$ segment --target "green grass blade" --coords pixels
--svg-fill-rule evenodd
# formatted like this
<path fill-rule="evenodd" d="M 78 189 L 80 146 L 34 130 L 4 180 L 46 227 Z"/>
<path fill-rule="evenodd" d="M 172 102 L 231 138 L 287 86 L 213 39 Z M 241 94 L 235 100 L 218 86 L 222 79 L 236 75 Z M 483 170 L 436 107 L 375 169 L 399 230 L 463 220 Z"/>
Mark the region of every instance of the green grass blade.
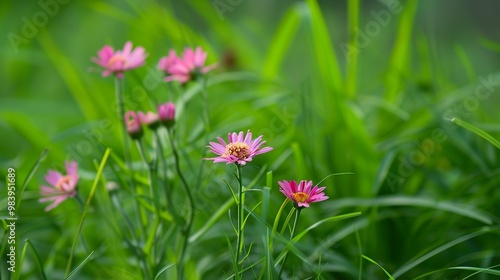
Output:
<path fill-rule="evenodd" d="M 316 0 L 307 0 L 306 2 L 309 9 L 310 17 L 307 19 L 311 21 L 311 31 L 314 49 L 314 53 L 320 70 L 320 74 L 323 80 L 328 82 L 330 89 L 334 90 L 336 94 L 340 93 L 342 86 L 342 76 L 330 38 L 327 26 L 322 14 L 319 6 Z"/>
<path fill-rule="evenodd" d="M 74 270 L 70 273 L 63 279 L 66 280 L 72 278 L 85 264 L 89 261 L 94 252 L 93 250 Z"/>
<path fill-rule="evenodd" d="M 17 209 L 20 209 L 20 207 L 22 200 L 22 195 L 24 192 L 28 184 L 31 180 L 33 176 L 36 172 L 41 163 L 44 161 L 50 149 L 46 148 L 39 157 L 38 159 L 29 172 L 28 175 L 23 183 L 21 188 L 18 194 L 17 195 L 17 200 L 16 204 Z"/>
<path fill-rule="evenodd" d="M 155 280 L 159 279 L 159 278 L 161 275 L 162 274 L 170 268 L 174 266 L 175 264 L 176 263 L 172 263 L 168 264 L 161 268 L 156 275 L 154 279 Z"/>
<path fill-rule="evenodd" d="M 382 267 L 382 266 L 372 259 L 364 255 L 362 255 L 363 258 L 378 266 L 379 268 L 383 270 L 383 272 L 390 278 L 388 279 L 394 280 L 395 278 L 388 272 L 387 271 L 387 270 Z"/>
<path fill-rule="evenodd" d="M 68 57 L 66 57 L 62 51 L 58 48 L 48 32 L 41 32 L 38 36 L 39 41 L 42 48 L 50 59 L 67 85 L 80 108 L 85 115 L 87 119 L 95 119 L 99 117 L 101 112 L 107 111 L 98 106 L 102 97 L 100 99 L 98 95 L 91 95 L 82 81 L 76 68 Z"/>
<path fill-rule="evenodd" d="M 494 228 L 486 227 L 479 230 L 460 237 L 454 240 L 442 245 L 435 249 L 412 261 L 411 261 L 404 265 L 393 274 L 396 279 L 421 263 L 450 248 L 461 243 L 466 241 L 470 239 L 493 231 L 497 231 L 498 227 Z"/>
<path fill-rule="evenodd" d="M 477 127 L 462 120 L 455 118 L 454 118 L 450 121 L 472 132 L 486 140 L 497 148 L 500 149 L 500 142 L 483 130 Z"/>
<path fill-rule="evenodd" d="M 297 31 L 299 24 L 299 18 L 298 13 L 296 7 L 291 7 L 286 13 L 277 30 L 268 52 L 264 61 L 262 69 L 263 69 L 262 75 L 264 78 L 273 79 L 278 75 L 280 66 L 291 42 Z"/>
<path fill-rule="evenodd" d="M 413 197 L 397 195 L 393 196 L 383 196 L 372 199 L 362 199 L 354 198 L 340 199 L 336 201 L 335 208 L 354 207 L 368 207 L 391 206 L 413 206 L 431 208 L 456 214 L 482 222 L 489 225 L 493 223 L 493 216 L 478 209 L 472 208 L 471 206 L 447 201 L 438 201 L 434 199 L 423 197 Z"/>
<path fill-rule="evenodd" d="M 386 85 L 386 97 L 389 102 L 395 102 L 401 95 L 399 94 L 402 88 L 402 83 L 401 74 L 406 70 L 406 66 L 409 65 L 408 61 L 411 42 L 414 19 L 416 13 L 418 1 L 416 0 L 410 0 L 405 2 L 404 9 L 401 15 L 395 43 L 392 52 L 392 56 L 390 62 L 389 70 L 387 74 L 385 83 Z"/>
<path fill-rule="evenodd" d="M 455 45 L 455 51 L 463 66 L 468 78 L 470 82 L 474 82 L 475 81 L 477 76 L 476 74 L 473 66 L 463 47 L 459 45 Z"/>
<path fill-rule="evenodd" d="M 425 278 L 428 278 L 428 276 L 437 273 L 449 270 L 459 270 L 474 271 L 476 272 L 462 279 L 463 280 L 467 279 L 480 273 L 486 273 L 488 274 L 500 276 L 500 271 L 491 269 L 500 266 L 500 265 L 496 265 L 488 268 L 468 267 L 462 267 L 464 266 L 458 267 L 453 267 L 441 269 L 429 272 L 419 276 L 413 279 L 414 280 Z"/>
<path fill-rule="evenodd" d="M 293 245 L 295 244 L 310 231 L 325 223 L 343 220 L 361 215 L 361 212 L 355 212 L 347 214 L 341 215 L 340 215 L 323 219 L 310 226 L 306 229 L 300 233 L 295 236 L 290 242 L 286 241 L 288 242 L 287 246 L 280 254 L 277 258 L 276 265 L 284 257 L 287 251 L 294 247 Z"/>
<path fill-rule="evenodd" d="M 222 205 L 221 206 L 201 228 L 194 234 L 189 238 L 189 243 L 193 243 L 194 242 L 210 229 L 215 223 L 221 217 L 225 214 L 234 203 L 236 201 L 232 198 L 230 198 Z"/>
<path fill-rule="evenodd" d="M 16 269 L 14 276 L 13 277 L 12 276 L 13 280 L 17 280 L 20 279 L 21 271 L 22 271 L 22 267 L 24 263 L 24 260 L 26 255 L 28 243 L 24 243 L 26 244 L 23 247 L 23 249 L 18 263 L 19 265 Z"/>
<path fill-rule="evenodd" d="M 349 0 L 348 3 L 348 19 L 349 45 L 349 49 L 352 48 L 356 51 L 349 52 L 346 54 L 347 58 L 347 65 L 345 87 L 345 93 L 347 97 L 352 98 L 355 96 L 356 92 L 357 71 L 358 49 L 358 41 L 359 11 L 360 9 L 359 0 Z"/>
<path fill-rule="evenodd" d="M 84 220 L 96 189 L 110 153 L 110 149 L 108 147 L 104 154 L 98 169 L 90 192 L 87 201 L 83 210 L 76 234 L 74 238 L 66 270 L 66 277 L 68 277 L 72 262 L 74 252 L 78 238 L 82 229 Z"/>

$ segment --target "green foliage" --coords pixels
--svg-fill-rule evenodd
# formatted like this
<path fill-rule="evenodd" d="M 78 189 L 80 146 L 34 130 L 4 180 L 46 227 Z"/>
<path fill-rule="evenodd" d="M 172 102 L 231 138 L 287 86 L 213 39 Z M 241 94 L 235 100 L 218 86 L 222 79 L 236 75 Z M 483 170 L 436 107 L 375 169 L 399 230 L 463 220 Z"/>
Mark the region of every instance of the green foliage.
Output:
<path fill-rule="evenodd" d="M 16 274 L 8 271 L 9 233 L 5 180 L 0 183 L 1 250 L 0 279 L 276 279 L 283 266 L 282 279 L 490 279 L 500 276 L 499 210 L 500 111 L 498 57 L 500 45 L 489 15 L 463 2 L 446 8 L 437 1 L 283 1 L 96 1 L 42 1 L 36 2 L 2 1 L 0 9 L 2 16 L 0 120 L 0 175 L 10 167 L 16 169 Z M 90 60 L 105 43 L 119 49 L 128 39 L 148 52 L 145 66 L 127 72 L 122 87 L 125 110 L 149 111 L 165 101 L 175 101 L 177 118 L 174 131 L 145 132 L 140 150 L 122 140 L 112 78 L 102 78 L 99 67 Z M 210 140 L 249 129 L 275 150 L 257 156 L 236 174 L 234 167 L 201 160 L 213 156 L 205 149 Z M 159 58 L 174 50 L 198 46 L 208 51 L 207 64 L 219 64 L 205 79 L 183 85 L 163 82 L 163 74 L 156 69 Z M 64 172 L 63 161 L 72 159 L 79 163 L 78 197 L 87 203 L 79 205 L 77 199 L 68 199 L 50 212 L 43 212 L 44 204 L 38 202 L 48 169 Z M 301 210 L 299 223 L 294 223 L 295 210 L 279 191 L 280 180 L 310 180 L 324 187 L 330 199 Z M 242 229 L 240 253 L 236 244 L 239 225 Z M 499 4 L 491 4 L 490 11 L 499 10 Z"/>

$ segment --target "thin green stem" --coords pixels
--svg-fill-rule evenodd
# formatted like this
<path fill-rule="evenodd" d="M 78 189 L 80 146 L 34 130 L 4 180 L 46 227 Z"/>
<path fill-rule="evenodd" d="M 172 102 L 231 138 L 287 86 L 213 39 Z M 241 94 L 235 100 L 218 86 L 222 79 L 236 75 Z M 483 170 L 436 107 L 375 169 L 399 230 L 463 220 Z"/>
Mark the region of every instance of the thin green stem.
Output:
<path fill-rule="evenodd" d="M 203 102 L 203 106 L 204 110 L 203 119 L 205 131 L 204 139 L 204 143 L 209 143 L 209 134 L 211 130 L 210 125 L 210 111 L 207 92 L 206 89 L 206 80 L 204 76 L 199 76 L 198 79 L 198 83 L 200 84 Z M 196 182 L 196 186 L 200 186 L 203 184 L 201 183 L 203 176 L 203 170 L 205 165 L 202 161 L 200 164 L 197 181 Z M 202 158 L 205 158 L 207 154 L 208 150 L 207 149 L 203 149 L 203 153 Z"/>
<path fill-rule="evenodd" d="M 292 229 L 290 240 L 290 243 L 293 239 L 297 226 L 300 215 L 301 209 L 303 208 L 297 208 L 296 214 L 295 216 L 294 223 Z M 289 250 L 285 254 L 282 265 L 279 272 L 278 277 L 277 279 L 281 279 L 281 276 L 284 269 L 286 265 Z"/>
<path fill-rule="evenodd" d="M 128 135 L 126 129 L 124 104 L 123 99 L 123 80 L 115 76 L 115 95 L 117 103 L 118 109 L 118 119 L 120 123 L 122 137 L 123 149 L 126 167 L 130 172 L 134 172 L 131 166 L 131 157 L 129 151 Z M 138 203 L 136 199 L 134 199 L 134 212 L 138 214 L 136 216 L 139 227 L 141 234 L 142 242 L 145 235 L 145 231 L 143 228 L 144 223 L 141 218 L 140 209 Z M 133 173 L 130 180 L 130 186 L 132 194 L 136 194 L 135 183 L 133 179 Z"/>
<path fill-rule="evenodd" d="M 182 229 L 182 233 L 184 237 L 179 256 L 179 265 L 178 278 L 182 280 L 182 269 L 183 263 L 188 241 L 190 231 L 194 218 L 194 199 L 188 184 L 185 178 L 180 169 L 179 157 L 174 141 L 173 134 L 169 129 L 168 133 L 173 155 L 174 157 L 176 171 L 180 178 L 188 198 L 188 217 L 186 223 Z"/>
<path fill-rule="evenodd" d="M 145 254 L 151 253 L 149 254 L 150 260 L 150 267 L 151 269 L 155 267 L 156 254 L 154 245 L 156 237 L 157 230 L 159 225 L 160 215 L 159 202 L 155 193 L 155 177 L 156 169 L 155 164 L 153 158 L 151 161 L 147 158 L 143 144 L 140 138 L 136 142 L 140 155 L 143 161 L 146 165 L 148 170 L 148 178 L 149 190 L 151 199 L 153 206 L 154 217 L 155 221 L 152 226 L 150 234 L 145 245 Z"/>
<path fill-rule="evenodd" d="M 154 182 L 153 178 L 154 174 L 154 167 L 151 161 L 148 160 L 141 140 L 139 139 L 137 140 L 136 141 L 137 147 L 142 160 L 146 164 L 148 171 L 148 178 L 149 190 L 151 198 L 154 202 Z M 156 203 L 154 203 L 155 209 L 156 207 Z"/>
<path fill-rule="evenodd" d="M 237 218 L 237 234 L 236 257 L 236 267 L 239 267 L 240 257 L 241 251 L 242 251 L 243 229 L 244 211 L 243 207 L 244 201 L 244 196 L 242 180 L 242 167 L 240 164 L 236 164 L 237 170 L 237 176 L 239 187 L 238 191 Z M 235 275 L 238 280 L 240 276 L 239 271 L 235 271 Z"/>

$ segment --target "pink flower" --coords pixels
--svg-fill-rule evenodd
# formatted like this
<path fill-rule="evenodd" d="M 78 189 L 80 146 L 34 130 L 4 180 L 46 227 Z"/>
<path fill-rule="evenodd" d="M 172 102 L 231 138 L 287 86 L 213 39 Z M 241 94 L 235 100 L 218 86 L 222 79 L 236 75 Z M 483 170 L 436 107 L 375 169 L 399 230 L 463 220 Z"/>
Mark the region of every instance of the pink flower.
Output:
<path fill-rule="evenodd" d="M 141 123 L 136 113 L 132 111 L 128 111 L 125 115 L 125 122 L 128 134 L 134 139 L 139 139 L 143 134 Z"/>
<path fill-rule="evenodd" d="M 252 140 L 252 134 L 249 130 L 244 138 L 244 132 L 234 133 L 228 133 L 228 139 L 229 143 L 226 143 L 221 137 L 217 137 L 219 143 L 211 142 L 206 147 L 219 156 L 212 158 L 206 158 L 206 160 L 213 160 L 214 163 L 222 162 L 226 162 L 226 164 L 235 163 L 242 165 L 246 165 L 246 162 L 252 161 L 252 158 L 256 155 L 263 154 L 274 149 L 271 147 L 266 147 L 259 149 L 266 141 L 262 141 L 262 135 Z"/>
<path fill-rule="evenodd" d="M 152 129 L 156 129 L 158 127 L 159 123 L 159 118 L 157 114 L 153 112 L 150 111 L 146 113 L 144 113 L 141 111 L 138 112 L 138 116 L 140 123 L 141 123 L 146 125 Z"/>
<path fill-rule="evenodd" d="M 326 187 L 320 187 L 316 186 L 312 189 L 312 181 L 308 181 L 304 180 L 300 181 L 298 187 L 296 181 L 285 181 L 279 182 L 280 188 L 280 192 L 281 192 L 295 203 L 296 203 L 298 207 L 309 207 L 309 203 L 322 201 L 328 199 L 329 197 L 325 195 L 323 191 Z"/>
<path fill-rule="evenodd" d="M 78 165 L 75 161 L 65 162 L 65 166 L 67 174 L 68 175 L 64 176 L 58 172 L 50 169 L 44 179 L 52 186 L 50 187 L 41 185 L 41 194 L 42 198 L 39 199 L 39 202 L 53 201 L 53 203 L 45 208 L 45 211 L 49 211 L 55 207 L 68 198 L 76 196 L 76 188 L 79 178 L 78 173 L 77 175 Z"/>
<path fill-rule="evenodd" d="M 204 67 L 205 61 L 208 54 L 202 50 L 201 47 L 197 47 L 196 50 L 189 48 L 185 49 L 182 58 L 178 58 L 174 52 L 170 50 L 169 56 L 161 59 L 159 65 L 160 69 L 164 70 L 168 74 L 164 81 L 171 81 L 176 80 L 181 83 L 185 83 L 196 78 L 197 75 L 204 74 L 211 70 L 216 66 L 215 64 L 208 66 Z"/>
<path fill-rule="evenodd" d="M 172 102 L 168 102 L 158 106 L 158 116 L 161 122 L 167 126 L 168 127 L 169 127 L 174 124 L 175 120 L 175 106 Z"/>
<path fill-rule="evenodd" d="M 166 57 L 162 57 L 159 62 L 158 65 L 158 69 L 162 70 L 163 71 L 168 75 L 170 75 L 170 73 L 169 71 L 172 67 L 173 66 L 178 63 L 179 60 L 182 60 L 178 57 L 177 57 L 176 53 L 174 50 L 170 50 L 169 53 L 170 54 Z"/>
<path fill-rule="evenodd" d="M 124 46 L 123 50 L 114 51 L 112 47 L 107 45 L 102 48 L 98 53 L 98 58 L 93 57 L 92 60 L 93 61 L 101 66 L 105 69 L 102 74 L 103 78 L 111 74 L 115 74 L 119 79 L 123 78 L 123 72 L 127 70 L 133 69 L 143 65 L 147 56 L 143 47 L 138 47 L 132 50 L 132 43 L 129 41 L 127 41 Z"/>

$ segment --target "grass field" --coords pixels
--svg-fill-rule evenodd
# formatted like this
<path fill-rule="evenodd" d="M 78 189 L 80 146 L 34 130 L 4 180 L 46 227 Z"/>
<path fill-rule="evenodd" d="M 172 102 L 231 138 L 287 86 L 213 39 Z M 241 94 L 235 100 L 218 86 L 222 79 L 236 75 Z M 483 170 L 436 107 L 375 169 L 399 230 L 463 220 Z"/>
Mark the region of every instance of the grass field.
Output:
<path fill-rule="evenodd" d="M 499 3 L 489 0 L 473 1 L 361 0 L 335 1 L 192 0 L 184 1 L 95 1 L 45 0 L 26 2 L 6 0 L 0 3 L 1 36 L 0 155 L 0 215 L 2 219 L 0 279 L 481 279 L 497 279 L 500 275 L 500 152 L 500 89 L 498 15 Z M 141 138 L 129 138 L 133 123 L 122 119 L 127 111 L 153 111 L 166 102 L 175 103 L 175 122 L 152 130 L 143 121 Z M 118 55 L 100 66 L 92 60 L 105 45 L 120 51 L 128 41 L 145 50 L 145 62 L 102 76 L 102 71 L 129 58 Z M 174 73 L 190 63 L 163 72 L 157 63 L 173 49 L 179 57 L 199 47 L 207 54 L 205 62 L 196 53 L 185 83 Z M 284 181 L 311 181 L 323 190 L 328 200 L 302 189 L 283 195 Z M 48 211 L 42 186 L 49 186 L 60 195 L 61 203 Z M 262 135 L 262 147 L 242 139 L 228 140 L 228 133 L 252 131 L 252 140 Z M 224 140 L 219 156 L 208 147 L 219 138 Z M 313 200 L 307 208 L 302 205 L 306 198 Z M 64 165 L 74 161 L 78 168 Z M 220 162 L 206 159 L 220 156 Z"/>

